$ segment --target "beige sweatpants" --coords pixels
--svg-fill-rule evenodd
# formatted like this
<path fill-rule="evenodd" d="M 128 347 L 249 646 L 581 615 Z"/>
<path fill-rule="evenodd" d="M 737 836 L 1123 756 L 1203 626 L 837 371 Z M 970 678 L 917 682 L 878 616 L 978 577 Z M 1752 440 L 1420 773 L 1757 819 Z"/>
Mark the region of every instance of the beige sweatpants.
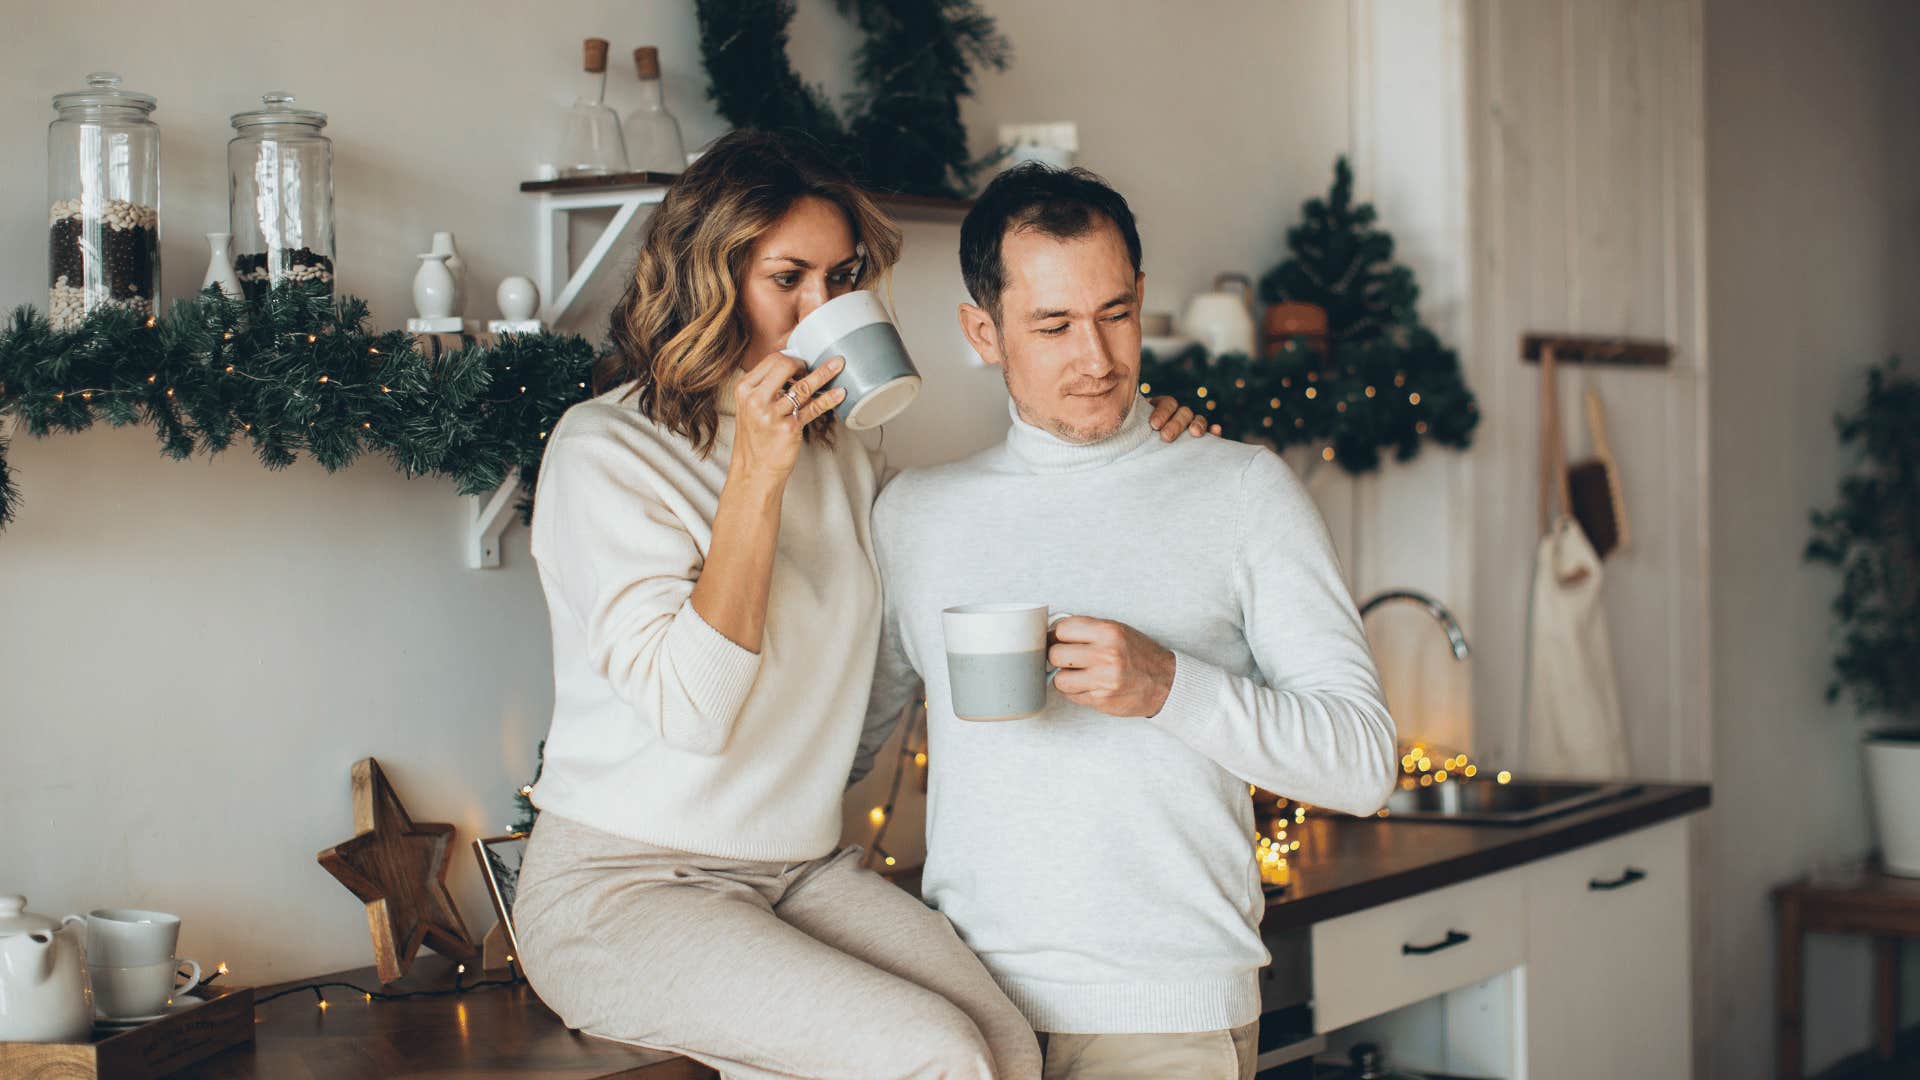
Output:
<path fill-rule="evenodd" d="M 545 813 L 539 817 L 522 865 L 512 914 L 523 967 L 533 989 L 569 1026 L 591 1034 L 685 1054 L 717 1067 L 726 1077 L 840 1080 L 940 1077 L 1036 1080 L 1042 1064 L 1035 1034 L 941 915 L 860 865 L 858 847 L 804 863 L 784 864 L 710 858 L 639 844 Z"/>
<path fill-rule="evenodd" d="M 1043 1034 L 1041 1038 L 1045 1057 L 1043 1080 L 1162 1080 L 1177 1077 L 1183 1080 L 1252 1080 L 1256 1070 L 1258 1027 L 1257 1021 L 1235 1029 L 1193 1033 L 1161 1034 Z"/>

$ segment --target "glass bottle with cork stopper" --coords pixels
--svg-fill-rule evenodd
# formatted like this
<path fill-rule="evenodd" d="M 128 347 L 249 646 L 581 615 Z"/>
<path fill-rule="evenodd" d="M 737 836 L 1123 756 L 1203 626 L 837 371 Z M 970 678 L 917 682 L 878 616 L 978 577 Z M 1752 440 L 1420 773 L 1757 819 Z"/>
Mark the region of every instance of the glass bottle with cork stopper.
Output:
<path fill-rule="evenodd" d="M 625 126 L 630 169 L 676 175 L 685 169 L 687 162 L 680 129 L 675 117 L 665 109 L 658 50 L 655 46 L 642 46 L 634 50 L 633 56 L 640 89 L 639 103 L 629 114 Z"/>
<path fill-rule="evenodd" d="M 604 102 L 609 42 L 602 38 L 589 38 L 584 41 L 584 77 L 581 82 L 581 91 L 562 118 L 559 144 L 554 163 L 558 177 L 598 176 L 629 171 L 628 160 L 618 114 Z"/>

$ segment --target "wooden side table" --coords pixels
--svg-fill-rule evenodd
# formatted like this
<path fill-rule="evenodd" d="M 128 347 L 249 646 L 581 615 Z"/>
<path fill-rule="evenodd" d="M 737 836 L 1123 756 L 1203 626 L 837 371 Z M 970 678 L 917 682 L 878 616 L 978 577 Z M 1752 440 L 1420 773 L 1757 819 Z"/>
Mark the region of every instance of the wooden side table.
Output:
<path fill-rule="evenodd" d="M 1821 873 L 1777 887 L 1773 892 L 1777 933 L 1775 1009 L 1776 1019 L 1776 1075 L 1782 1080 L 1799 1080 L 1803 1074 L 1803 942 L 1807 933 L 1857 934 L 1873 937 L 1875 1054 L 1882 1061 L 1893 1059 L 1899 1024 L 1900 950 L 1902 939 L 1920 937 L 1920 879 L 1891 876 L 1870 863 Z"/>

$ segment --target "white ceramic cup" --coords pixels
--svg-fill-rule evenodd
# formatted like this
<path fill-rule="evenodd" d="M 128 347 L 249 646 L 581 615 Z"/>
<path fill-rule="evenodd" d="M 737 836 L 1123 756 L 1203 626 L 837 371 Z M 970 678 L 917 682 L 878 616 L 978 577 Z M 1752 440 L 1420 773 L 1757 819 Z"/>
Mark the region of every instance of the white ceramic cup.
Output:
<path fill-rule="evenodd" d="M 1051 671 L 1047 659 L 1049 627 L 1068 615 L 1050 611 L 1047 605 L 1028 603 L 977 603 L 944 608 L 942 622 L 949 680 L 949 692 L 956 717 L 972 721 L 1004 721 L 1030 718 L 1044 712 Z"/>
<path fill-rule="evenodd" d="M 821 390 L 845 388 L 847 395 L 834 412 L 849 429 L 860 430 L 881 426 L 907 408 L 918 397 L 921 381 L 897 329 L 879 298 L 869 290 L 855 290 L 834 298 L 814 309 L 793 328 L 784 351 L 813 368 L 837 355 L 845 359 L 845 369 Z"/>
<path fill-rule="evenodd" d="M 180 929 L 180 919 L 173 914 L 137 909 L 102 909 L 88 912 L 86 949 L 88 964 L 93 965 L 119 967 L 160 963 L 175 955 Z"/>
<path fill-rule="evenodd" d="M 96 1010 L 109 1020 L 159 1015 L 173 999 L 183 996 L 197 986 L 201 979 L 201 969 L 194 960 L 170 958 L 156 963 L 128 966 L 89 966 L 88 974 Z M 179 981 L 183 967 L 192 970 L 184 983 Z"/>

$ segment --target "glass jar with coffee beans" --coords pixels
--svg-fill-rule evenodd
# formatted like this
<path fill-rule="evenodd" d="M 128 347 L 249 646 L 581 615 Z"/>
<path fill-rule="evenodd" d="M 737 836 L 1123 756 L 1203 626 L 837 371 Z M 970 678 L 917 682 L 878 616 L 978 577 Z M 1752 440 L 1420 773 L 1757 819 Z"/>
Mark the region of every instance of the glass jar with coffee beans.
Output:
<path fill-rule="evenodd" d="M 330 295 L 334 279 L 334 230 L 330 140 L 321 133 L 328 119 L 324 113 L 294 107 L 293 95 L 278 91 L 264 95 L 261 108 L 231 116 L 236 134 L 228 145 L 230 176 L 230 221 L 234 242 L 236 273 L 248 298 L 258 300 L 278 284 L 317 285 Z"/>
<path fill-rule="evenodd" d="M 155 314 L 160 283 L 159 207 L 159 129 L 151 118 L 156 98 L 122 89 L 119 75 L 104 72 L 87 75 L 87 88 L 53 96 L 56 117 L 48 131 L 49 319 L 55 330 L 76 328 L 90 312 L 103 307 L 124 307 L 150 319 Z"/>

